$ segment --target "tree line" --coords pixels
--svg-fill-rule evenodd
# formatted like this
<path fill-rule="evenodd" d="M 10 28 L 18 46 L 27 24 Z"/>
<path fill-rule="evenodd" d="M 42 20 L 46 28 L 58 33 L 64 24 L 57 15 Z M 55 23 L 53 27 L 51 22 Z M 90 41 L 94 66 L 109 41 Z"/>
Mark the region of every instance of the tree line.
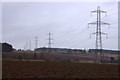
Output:
<path fill-rule="evenodd" d="M 0 48 L 2 51 L 3 52 L 12 52 L 14 50 L 11 44 L 9 44 L 5 42 L 6 43 L 0 43 Z"/>

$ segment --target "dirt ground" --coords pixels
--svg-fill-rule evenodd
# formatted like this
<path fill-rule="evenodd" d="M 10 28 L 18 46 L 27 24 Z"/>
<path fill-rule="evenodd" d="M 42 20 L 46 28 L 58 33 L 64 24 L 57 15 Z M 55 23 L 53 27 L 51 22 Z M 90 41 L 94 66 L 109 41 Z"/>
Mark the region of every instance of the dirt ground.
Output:
<path fill-rule="evenodd" d="M 27 61 L 11 60 L 3 60 L 2 63 L 2 75 L 3 73 L 2 77 L 5 78 L 118 78 L 118 65 L 116 64 L 100 64 L 84 63 L 76 63 L 60 62 L 55 62 L 39 61 Z"/>

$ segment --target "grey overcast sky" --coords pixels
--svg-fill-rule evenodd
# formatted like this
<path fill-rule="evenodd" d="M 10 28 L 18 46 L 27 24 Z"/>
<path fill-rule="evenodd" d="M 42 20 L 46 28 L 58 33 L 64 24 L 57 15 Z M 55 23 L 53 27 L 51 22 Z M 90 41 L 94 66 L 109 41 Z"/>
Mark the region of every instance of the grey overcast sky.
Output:
<path fill-rule="evenodd" d="M 34 49 L 35 47 L 35 38 L 37 35 L 38 39 L 38 47 L 47 47 L 48 40 L 48 32 L 52 33 L 53 43 L 52 47 L 63 48 L 71 48 L 76 49 L 74 48 L 81 49 L 91 49 L 95 48 L 95 34 L 94 36 L 93 34 L 91 39 L 89 38 L 91 33 L 95 32 L 96 28 L 96 26 L 91 25 L 89 29 L 88 27 L 88 23 L 96 21 L 96 14 L 91 15 L 91 11 L 97 9 L 97 6 L 100 6 L 101 10 L 103 10 L 107 11 L 107 16 L 104 15 L 106 14 L 102 14 L 102 21 L 107 22 L 111 24 L 109 30 L 109 26 L 102 26 L 102 31 L 107 33 L 108 35 L 108 40 L 103 34 L 102 38 L 103 46 L 104 49 L 113 49 L 117 50 L 118 48 L 118 3 L 116 2 L 100 2 L 102 3 L 94 2 L 5 2 L 3 3 L 2 4 L 2 32 L 3 38 L 2 36 L 2 41 L 5 42 L 12 44 L 15 49 L 24 49 L 25 46 L 26 48 L 26 43 L 28 44 L 30 40 L 31 42 L 31 48 Z"/>

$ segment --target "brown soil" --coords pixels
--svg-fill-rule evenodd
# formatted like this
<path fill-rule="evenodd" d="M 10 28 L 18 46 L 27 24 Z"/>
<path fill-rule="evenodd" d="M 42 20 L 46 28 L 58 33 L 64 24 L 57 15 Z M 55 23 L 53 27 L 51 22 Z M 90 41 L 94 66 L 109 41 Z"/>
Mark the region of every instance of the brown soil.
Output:
<path fill-rule="evenodd" d="M 55 62 L 39 61 L 27 61 L 11 60 L 3 60 L 2 63 L 2 73 L 3 73 L 2 77 L 5 78 L 67 78 L 65 77 L 70 78 L 117 78 L 118 76 L 118 65 L 116 64 L 100 64 L 84 63 L 75 63 L 59 62 Z"/>

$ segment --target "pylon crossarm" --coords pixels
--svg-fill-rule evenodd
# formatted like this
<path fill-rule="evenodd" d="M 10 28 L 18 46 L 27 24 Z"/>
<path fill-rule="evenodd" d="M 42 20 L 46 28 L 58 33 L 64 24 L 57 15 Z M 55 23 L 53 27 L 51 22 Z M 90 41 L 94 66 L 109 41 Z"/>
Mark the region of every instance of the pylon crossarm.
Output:
<path fill-rule="evenodd" d="M 106 35 L 106 38 L 108 38 L 108 34 L 106 33 L 101 32 L 102 35 Z"/>
<path fill-rule="evenodd" d="M 105 22 L 101 22 L 102 25 L 110 25 L 110 24 Z"/>
<path fill-rule="evenodd" d="M 105 11 L 100 10 L 100 12 L 105 13 L 105 16 L 107 16 L 107 12 Z"/>
<path fill-rule="evenodd" d="M 97 24 L 96 20 L 95 22 L 88 23 L 88 25 L 93 25 Z"/>
<path fill-rule="evenodd" d="M 91 11 L 91 13 L 97 13 L 97 10 L 93 10 L 95 11 Z"/>
<path fill-rule="evenodd" d="M 93 13 L 97 13 L 97 10 L 93 11 L 91 11 L 91 17 Z"/>
<path fill-rule="evenodd" d="M 91 34 L 96 34 L 98 32 L 95 32 Z"/>
<path fill-rule="evenodd" d="M 108 13 L 106 11 L 98 10 L 93 10 L 95 11 L 91 11 L 91 13 L 97 13 L 98 11 L 102 13 Z"/>
<path fill-rule="evenodd" d="M 105 11 L 100 10 L 100 12 L 104 13 L 108 13 Z"/>
<path fill-rule="evenodd" d="M 90 34 L 90 39 L 92 34 L 96 34 L 98 32 L 95 32 Z"/>

